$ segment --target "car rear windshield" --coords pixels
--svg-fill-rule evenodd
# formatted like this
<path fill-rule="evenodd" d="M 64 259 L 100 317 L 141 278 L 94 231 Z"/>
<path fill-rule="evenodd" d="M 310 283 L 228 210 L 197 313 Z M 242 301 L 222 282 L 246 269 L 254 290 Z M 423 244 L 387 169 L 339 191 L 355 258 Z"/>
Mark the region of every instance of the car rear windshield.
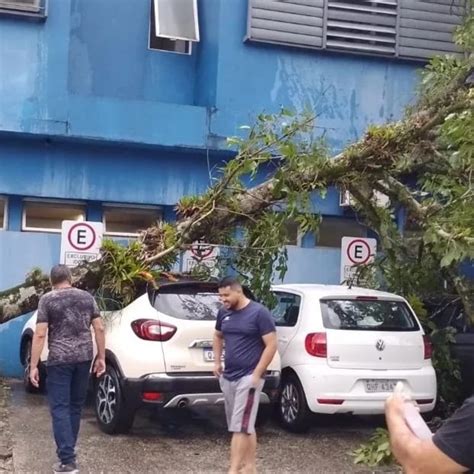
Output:
<path fill-rule="evenodd" d="M 321 301 L 321 306 L 324 326 L 329 329 L 354 330 L 391 331 L 415 331 L 419 330 L 419 326 L 408 306 L 403 302 L 399 301 L 359 299 L 325 299 Z"/>
<path fill-rule="evenodd" d="M 215 320 L 219 309 L 221 305 L 218 294 L 214 292 L 196 292 L 182 291 L 184 292 L 164 293 L 158 293 L 155 299 L 154 306 L 156 310 L 169 316 L 180 319 L 189 320 Z"/>

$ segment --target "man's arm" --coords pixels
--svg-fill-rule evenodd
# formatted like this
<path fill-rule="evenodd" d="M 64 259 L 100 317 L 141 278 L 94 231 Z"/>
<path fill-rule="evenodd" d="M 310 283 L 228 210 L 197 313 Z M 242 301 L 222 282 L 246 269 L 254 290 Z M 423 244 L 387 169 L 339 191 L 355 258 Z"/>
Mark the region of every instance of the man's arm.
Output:
<path fill-rule="evenodd" d="M 34 333 L 32 343 L 32 348 L 30 366 L 30 380 L 33 386 L 38 388 L 40 380 L 38 367 L 40 359 L 44 346 L 46 337 L 48 330 L 48 323 L 42 322 L 36 324 L 35 332 Z"/>
<path fill-rule="evenodd" d="M 218 378 L 222 373 L 222 363 L 221 361 L 223 349 L 223 333 L 216 329 L 214 333 L 213 340 L 213 349 L 215 361 L 214 373 Z"/>
<path fill-rule="evenodd" d="M 254 385 L 257 385 L 275 356 L 277 349 L 277 339 L 276 332 L 271 332 L 262 336 L 265 347 L 258 364 L 254 370 L 253 375 L 253 380 Z"/>
<path fill-rule="evenodd" d="M 393 395 L 387 400 L 386 409 L 386 418 L 389 431 L 392 451 L 396 459 L 402 466 L 407 474 L 453 474 L 466 472 L 468 470 L 454 461 L 437 448 L 432 440 L 421 440 L 414 435 L 406 423 L 404 416 L 404 407 L 407 402 L 403 396 L 399 395 Z"/>
<path fill-rule="evenodd" d="M 94 330 L 95 339 L 97 348 L 97 355 L 94 364 L 93 370 L 97 377 L 99 377 L 104 373 L 106 369 L 105 358 L 105 330 L 103 322 L 101 317 L 95 317 L 92 321 L 92 326 Z"/>

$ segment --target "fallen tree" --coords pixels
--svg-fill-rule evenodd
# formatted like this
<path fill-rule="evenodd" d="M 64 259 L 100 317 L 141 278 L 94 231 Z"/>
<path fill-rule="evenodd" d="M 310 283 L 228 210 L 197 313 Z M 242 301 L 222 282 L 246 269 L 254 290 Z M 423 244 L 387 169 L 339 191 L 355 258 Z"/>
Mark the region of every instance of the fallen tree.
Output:
<path fill-rule="evenodd" d="M 183 249 L 199 239 L 212 244 L 226 245 L 233 250 L 231 263 L 250 283 L 257 294 L 265 295 L 275 271 L 282 276 L 286 272 L 285 225 L 289 218 L 296 220 L 302 232 L 317 231 L 320 218 L 310 202 L 315 193 L 322 195 L 332 186 L 349 191 L 354 201 L 354 206 L 367 225 L 378 234 L 382 250 L 381 277 L 391 288 L 405 294 L 422 294 L 427 280 L 431 289 L 448 285 L 462 300 L 466 310 L 474 322 L 474 308 L 472 286 L 459 270 L 459 264 L 474 257 L 473 155 L 474 125 L 473 56 L 467 53 L 463 58 L 435 58 L 425 70 L 417 104 L 407 110 L 406 116 L 400 121 L 370 127 L 361 140 L 349 146 L 336 156 L 330 156 L 322 140 L 313 138 L 314 117 L 308 114 L 297 117 L 285 110 L 276 115 L 260 115 L 245 139 L 234 138 L 229 141 L 237 150 L 235 158 L 229 161 L 205 195 L 181 198 L 176 208 L 178 216 L 177 223 L 160 223 L 142 233 L 138 241 L 125 248 L 105 241 L 102 260 L 75 268 L 73 274 L 76 285 L 91 291 L 99 291 L 126 304 L 148 282 L 169 271 Z M 48 278 L 36 269 L 18 286 L 0 292 L 0 324 L 35 309 L 39 298 L 49 287 Z M 403 208 L 415 233 L 409 238 L 395 225 L 394 216 Z M 472 18 L 458 34 L 458 42 L 472 52 Z M 270 168 L 274 169 L 266 179 L 257 181 L 260 170 Z M 381 206 L 376 197 L 382 193 L 389 202 Z M 249 178 L 258 184 L 247 188 L 243 180 Z M 242 229 L 239 238 L 235 238 L 235 228 Z"/>

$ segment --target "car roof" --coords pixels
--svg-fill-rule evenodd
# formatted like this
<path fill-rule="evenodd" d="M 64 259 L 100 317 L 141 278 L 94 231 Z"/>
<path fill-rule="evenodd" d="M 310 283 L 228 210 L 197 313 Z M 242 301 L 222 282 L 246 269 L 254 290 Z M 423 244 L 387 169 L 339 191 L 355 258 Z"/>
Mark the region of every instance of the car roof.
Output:
<path fill-rule="evenodd" d="M 278 285 L 273 285 L 272 289 L 276 291 L 295 291 L 306 294 L 310 294 L 317 297 L 352 296 L 369 296 L 383 298 L 398 299 L 402 299 L 404 298 L 393 293 L 370 289 L 357 287 L 349 287 L 345 285 L 334 285 L 312 284 L 280 284 Z"/>

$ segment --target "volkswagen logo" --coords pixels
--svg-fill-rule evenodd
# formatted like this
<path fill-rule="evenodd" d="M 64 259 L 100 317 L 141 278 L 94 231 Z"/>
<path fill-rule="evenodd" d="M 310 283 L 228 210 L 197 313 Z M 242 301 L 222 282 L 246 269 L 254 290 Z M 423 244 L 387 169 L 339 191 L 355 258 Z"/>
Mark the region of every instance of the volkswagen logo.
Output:
<path fill-rule="evenodd" d="M 375 346 L 378 351 L 383 351 L 385 348 L 385 343 L 382 339 L 378 339 L 375 345 Z"/>

